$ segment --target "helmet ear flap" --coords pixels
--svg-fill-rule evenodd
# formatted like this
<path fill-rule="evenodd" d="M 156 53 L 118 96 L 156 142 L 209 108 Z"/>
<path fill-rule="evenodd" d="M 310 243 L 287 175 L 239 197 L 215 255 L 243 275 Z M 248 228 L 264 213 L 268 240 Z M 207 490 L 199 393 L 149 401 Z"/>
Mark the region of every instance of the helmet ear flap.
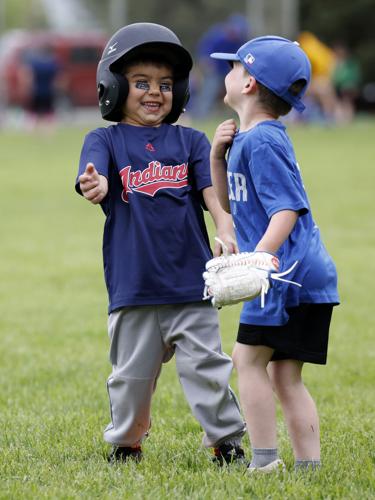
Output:
<path fill-rule="evenodd" d="M 123 75 L 109 71 L 111 70 L 107 70 L 101 72 L 97 87 L 99 104 L 100 109 L 103 119 L 115 122 L 120 122 L 123 117 L 123 107 L 129 91 L 128 81 Z"/>
<path fill-rule="evenodd" d="M 166 117 L 163 121 L 166 123 L 173 123 L 177 121 L 181 113 L 185 112 L 185 107 L 188 102 L 190 97 L 189 88 L 189 82 L 188 78 L 174 80 L 173 89 L 173 95 L 172 108 L 170 113 Z"/>

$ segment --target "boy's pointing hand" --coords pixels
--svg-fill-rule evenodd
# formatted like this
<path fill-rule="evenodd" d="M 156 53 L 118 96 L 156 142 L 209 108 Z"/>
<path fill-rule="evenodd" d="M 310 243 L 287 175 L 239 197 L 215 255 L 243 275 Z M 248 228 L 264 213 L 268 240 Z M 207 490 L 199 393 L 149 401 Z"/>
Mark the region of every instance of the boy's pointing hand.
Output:
<path fill-rule="evenodd" d="M 94 163 L 87 163 L 85 171 L 79 178 L 80 188 L 82 193 L 84 197 L 92 203 L 97 204 L 101 202 L 107 194 L 108 190 L 108 183 L 107 178 L 99 174 L 95 168 Z"/>

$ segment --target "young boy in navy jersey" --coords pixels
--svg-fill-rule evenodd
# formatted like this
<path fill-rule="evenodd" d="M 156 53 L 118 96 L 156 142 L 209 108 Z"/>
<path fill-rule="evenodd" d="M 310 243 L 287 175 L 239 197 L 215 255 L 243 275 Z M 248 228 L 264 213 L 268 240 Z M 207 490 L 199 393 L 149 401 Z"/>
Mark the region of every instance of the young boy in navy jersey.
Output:
<path fill-rule="evenodd" d="M 233 358 L 238 374 L 240 400 L 243 408 L 252 447 L 252 461 L 248 468 L 249 472 L 269 472 L 284 468 L 283 462 L 278 458 L 274 390 L 280 401 L 293 447 L 296 468 L 314 468 L 320 465 L 319 421 L 315 404 L 303 383 L 301 374 L 304 362 L 325 364 L 332 308 L 338 301 L 336 269 L 321 240 L 318 227 L 314 223 L 291 142 L 279 117 L 287 114 L 293 107 L 300 111 L 304 109 L 302 99 L 310 80 L 310 64 L 307 57 L 297 44 L 281 37 L 266 36 L 250 40 L 234 54 L 216 53 L 210 56 L 229 61 L 232 67 L 225 79 L 226 93 L 224 100 L 239 116 L 239 130 L 234 120 L 227 120 L 217 127 L 211 150 L 211 172 L 213 184 L 223 208 L 233 216 L 240 251 L 257 251 L 268 252 L 278 257 L 280 270 L 288 269 L 298 260 L 298 264 L 288 276 L 290 280 L 300 283 L 302 288 L 275 281 L 266 298 L 265 308 L 261 308 L 259 299 L 244 303 Z"/>
<path fill-rule="evenodd" d="M 87 135 L 82 149 L 76 188 L 91 203 L 100 204 L 106 216 L 103 247 L 105 278 L 109 296 L 109 315 L 110 359 L 114 369 L 107 382 L 111 413 L 111 422 L 104 431 L 104 439 L 113 445 L 109 458 L 110 462 L 141 458 L 141 442 L 149 431 L 151 401 L 162 366 L 175 355 L 178 375 L 191 410 L 204 429 L 204 446 L 214 448 L 214 459 L 221 465 L 235 461 L 244 462 L 244 454 L 240 444 L 245 428 L 236 397 L 228 384 L 232 368 L 231 359 L 222 352 L 216 311 L 206 302 L 202 301 L 203 289 L 202 273 L 206 262 L 212 256 L 202 208 L 207 207 L 215 223 L 218 236 L 235 252 L 236 246 L 231 217 L 222 210 L 211 185 L 209 166 L 210 145 L 204 134 L 193 129 L 172 124 L 182 111 L 188 95 L 188 78 L 192 63 L 191 57 L 174 33 L 162 26 L 150 23 L 135 23 L 119 30 L 108 43 L 98 67 L 99 102 L 103 118 L 119 122 L 106 128 L 98 128 Z"/>

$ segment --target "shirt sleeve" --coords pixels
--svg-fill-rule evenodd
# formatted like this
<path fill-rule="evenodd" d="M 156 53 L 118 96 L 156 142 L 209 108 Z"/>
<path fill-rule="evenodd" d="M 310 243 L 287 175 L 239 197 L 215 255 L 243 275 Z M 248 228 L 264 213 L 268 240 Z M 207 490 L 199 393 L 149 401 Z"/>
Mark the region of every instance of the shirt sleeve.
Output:
<path fill-rule="evenodd" d="M 309 205 L 302 181 L 298 166 L 285 155 L 281 148 L 266 143 L 258 147 L 252 152 L 249 167 L 256 192 L 263 207 L 269 218 L 276 213 L 282 210 L 293 210 L 303 215 L 309 211 Z"/>
<path fill-rule="evenodd" d="M 80 194 L 82 194 L 79 186 L 79 176 L 82 175 L 86 168 L 87 163 L 92 162 L 99 174 L 108 178 L 109 167 L 111 162 L 111 153 L 104 133 L 104 129 L 98 129 L 89 133 L 85 138 L 80 157 L 78 173 L 76 178 L 75 187 L 76 191 Z"/>

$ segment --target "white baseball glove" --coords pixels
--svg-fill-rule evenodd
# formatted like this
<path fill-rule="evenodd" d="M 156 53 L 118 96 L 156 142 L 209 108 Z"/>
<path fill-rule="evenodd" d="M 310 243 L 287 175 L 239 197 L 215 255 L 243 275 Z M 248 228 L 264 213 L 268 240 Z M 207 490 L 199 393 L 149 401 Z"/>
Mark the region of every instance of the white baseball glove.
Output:
<path fill-rule="evenodd" d="M 206 263 L 206 271 L 210 272 L 213 271 L 215 272 L 225 268 L 242 266 L 247 267 L 253 267 L 272 272 L 277 272 L 279 268 L 279 261 L 278 257 L 272 254 L 265 252 L 255 251 L 257 252 L 243 252 L 236 254 L 225 254 L 219 257 L 213 258 Z"/>
<path fill-rule="evenodd" d="M 271 285 L 271 280 L 275 280 L 282 281 L 296 285 L 301 286 L 297 283 L 283 279 L 281 277 L 292 271 L 298 262 L 295 262 L 291 268 L 281 273 L 277 272 L 279 268 L 279 262 L 277 257 L 271 254 L 264 252 L 244 252 L 237 254 L 225 255 L 211 259 L 206 264 L 206 270 L 203 274 L 205 285 L 203 299 L 211 299 L 213 306 L 220 308 L 221 306 L 235 304 L 242 301 L 250 301 L 261 294 L 261 307 L 264 308 L 265 297 Z"/>

